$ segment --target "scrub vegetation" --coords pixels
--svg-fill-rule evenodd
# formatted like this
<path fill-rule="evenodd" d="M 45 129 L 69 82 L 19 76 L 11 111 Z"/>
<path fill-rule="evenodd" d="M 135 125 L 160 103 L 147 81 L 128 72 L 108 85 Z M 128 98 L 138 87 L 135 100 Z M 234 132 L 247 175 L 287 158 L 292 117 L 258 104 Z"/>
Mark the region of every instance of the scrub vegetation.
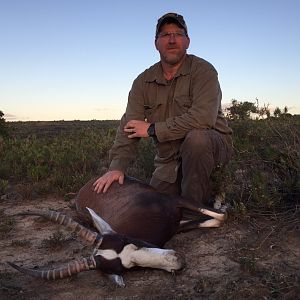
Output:
<path fill-rule="evenodd" d="M 36 197 L 43 194 L 56 193 L 66 195 L 70 193 L 76 193 L 81 186 L 91 178 L 103 173 L 108 165 L 108 152 L 114 140 L 118 121 L 95 121 L 20 122 L 8 123 L 1 122 L 1 132 L 5 132 L 0 143 L 0 191 L 3 195 L 8 190 L 10 185 L 17 184 L 19 192 L 23 198 Z M 225 110 L 230 124 L 234 132 L 234 157 L 218 179 L 226 193 L 228 199 L 236 211 L 243 212 L 254 209 L 273 210 L 283 206 L 289 207 L 294 205 L 299 197 L 300 133 L 300 115 L 289 115 L 286 108 L 281 110 L 277 107 L 272 117 L 267 107 L 260 108 L 257 104 L 249 102 L 240 102 L 233 100 L 231 106 Z M 129 174 L 145 181 L 149 181 L 153 170 L 153 160 L 155 152 L 151 139 L 143 139 L 140 144 L 136 160 L 129 169 Z"/>
<path fill-rule="evenodd" d="M 257 103 L 233 101 L 231 105 L 224 111 L 233 130 L 234 156 L 228 165 L 213 174 L 215 186 L 226 193 L 226 200 L 229 205 L 229 218 L 224 227 L 216 229 L 200 229 L 176 235 L 165 246 L 185 254 L 187 267 L 174 276 L 160 270 L 144 269 L 134 269 L 123 275 L 127 285 L 125 289 L 117 288 L 98 272 L 85 272 L 71 278 L 53 282 L 33 279 L 10 268 L 5 262 L 11 261 L 23 266 L 41 268 L 60 264 L 74 258 L 89 255 L 90 249 L 65 232 L 57 225 L 39 218 L 17 216 L 18 212 L 40 209 L 51 209 L 60 211 L 76 217 L 69 201 L 88 180 L 105 172 L 108 166 L 108 152 L 114 140 L 118 121 L 5 122 L 4 115 L 0 111 L 0 257 L 0 299 L 74 299 L 125 299 L 297 299 L 300 292 L 300 252 L 299 248 L 300 214 L 299 204 L 300 186 L 299 178 L 300 152 L 300 115 L 289 115 L 287 108 L 278 108 L 271 114 L 267 106 L 261 107 Z M 136 159 L 129 169 L 129 174 L 147 182 L 151 177 L 155 152 L 151 139 L 141 139 Z"/>

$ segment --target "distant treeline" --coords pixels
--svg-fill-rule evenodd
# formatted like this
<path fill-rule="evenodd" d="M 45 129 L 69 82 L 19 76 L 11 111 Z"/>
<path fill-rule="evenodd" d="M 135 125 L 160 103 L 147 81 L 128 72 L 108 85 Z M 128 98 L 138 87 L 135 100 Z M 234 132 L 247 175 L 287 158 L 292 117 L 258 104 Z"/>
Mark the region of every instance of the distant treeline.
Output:
<path fill-rule="evenodd" d="M 57 136 L 61 134 L 71 134 L 75 132 L 86 128 L 105 131 L 112 128 L 116 128 L 119 124 L 119 120 L 102 120 L 80 121 L 81 120 L 67 121 L 62 120 L 60 121 L 38 121 L 16 122 L 6 122 L 8 131 L 12 137 L 22 138 L 34 135 L 37 137 L 51 137 Z"/>

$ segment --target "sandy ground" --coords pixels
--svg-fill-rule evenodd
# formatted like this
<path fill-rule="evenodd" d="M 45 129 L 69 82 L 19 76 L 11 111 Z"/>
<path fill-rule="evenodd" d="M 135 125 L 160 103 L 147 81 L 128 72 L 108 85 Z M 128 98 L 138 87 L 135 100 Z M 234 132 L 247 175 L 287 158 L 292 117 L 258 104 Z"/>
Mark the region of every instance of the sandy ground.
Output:
<path fill-rule="evenodd" d="M 131 269 L 124 274 L 126 288 L 120 288 L 109 281 L 104 275 L 97 271 L 84 272 L 70 278 L 54 281 L 47 281 L 22 274 L 11 268 L 6 262 L 14 262 L 25 267 L 38 268 L 58 266 L 76 258 L 90 255 L 92 250 L 73 235 L 58 225 L 37 217 L 12 216 L 18 212 L 36 209 L 52 209 L 62 211 L 74 217 L 74 212 L 66 200 L 51 197 L 28 200 L 8 198 L 0 200 L 0 299 L 299 299 L 300 291 L 300 238 L 299 211 L 265 216 L 245 216 L 241 218 L 231 218 L 222 228 L 196 230 L 179 234 L 173 237 L 166 246 L 184 254 L 186 259 L 186 268 L 175 275 L 160 270 L 146 269 Z"/>

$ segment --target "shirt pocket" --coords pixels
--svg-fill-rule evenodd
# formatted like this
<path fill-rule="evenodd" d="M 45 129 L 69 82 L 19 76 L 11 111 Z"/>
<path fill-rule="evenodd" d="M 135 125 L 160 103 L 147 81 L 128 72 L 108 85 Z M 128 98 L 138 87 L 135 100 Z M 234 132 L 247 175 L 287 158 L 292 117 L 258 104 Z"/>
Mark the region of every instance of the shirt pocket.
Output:
<path fill-rule="evenodd" d="M 160 121 L 162 104 L 160 103 L 149 103 L 151 104 L 146 104 L 144 105 L 145 117 L 146 121 L 150 123 Z"/>
<path fill-rule="evenodd" d="M 183 114 L 187 112 L 190 107 L 191 109 L 192 103 L 192 101 L 189 95 L 181 95 L 179 96 L 175 96 L 174 99 L 173 104 L 174 104 L 173 108 L 174 116 L 178 116 Z"/>

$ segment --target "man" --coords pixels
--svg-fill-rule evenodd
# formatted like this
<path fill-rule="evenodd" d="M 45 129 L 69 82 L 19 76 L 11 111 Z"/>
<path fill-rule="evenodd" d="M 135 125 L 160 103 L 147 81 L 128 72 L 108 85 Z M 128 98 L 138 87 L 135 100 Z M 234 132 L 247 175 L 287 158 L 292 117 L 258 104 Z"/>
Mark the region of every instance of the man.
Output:
<path fill-rule="evenodd" d="M 141 138 L 153 137 L 157 148 L 157 154 L 155 158 L 155 169 L 150 184 L 159 191 L 172 194 L 179 194 L 195 201 L 199 204 L 207 202 L 211 195 L 210 177 L 215 167 L 228 163 L 232 151 L 231 144 L 231 136 L 232 132 L 222 114 L 221 107 L 221 90 L 219 85 L 217 72 L 211 64 L 204 60 L 193 55 L 188 55 L 187 51 L 190 41 L 186 24 L 182 16 L 175 13 L 167 13 L 159 19 L 156 27 L 155 46 L 160 54 L 160 61 L 152 66 L 137 77 L 133 83 L 128 99 L 126 111 L 121 120 L 113 147 L 110 152 L 111 163 L 108 172 L 94 182 L 95 192 L 106 192 L 112 183 L 117 180 L 122 185 L 124 178 L 124 174 L 129 164 L 135 157 L 137 141 Z"/>

